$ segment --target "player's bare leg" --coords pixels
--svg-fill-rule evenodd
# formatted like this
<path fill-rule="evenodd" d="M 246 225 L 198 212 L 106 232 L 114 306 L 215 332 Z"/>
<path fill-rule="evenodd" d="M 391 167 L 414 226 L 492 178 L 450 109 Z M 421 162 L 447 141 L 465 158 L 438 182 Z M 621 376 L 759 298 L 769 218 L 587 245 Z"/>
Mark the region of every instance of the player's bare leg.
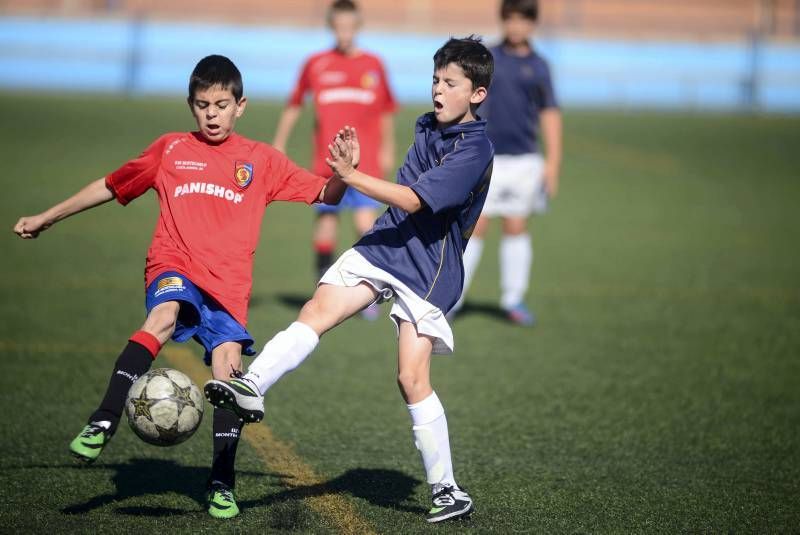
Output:
<path fill-rule="evenodd" d="M 141 330 L 149 333 L 158 339 L 161 345 L 165 344 L 171 337 L 175 330 L 180 306 L 179 301 L 169 301 L 155 306 L 150 312 L 141 328 Z"/>
<path fill-rule="evenodd" d="M 427 482 L 431 485 L 432 495 L 432 506 L 426 518 L 428 522 L 436 522 L 463 517 L 470 514 L 473 508 L 472 500 L 466 492 L 459 488 L 454 479 L 446 418 L 443 406 L 432 388 L 430 381 L 430 363 L 433 346 L 433 338 L 417 332 L 416 325 L 402 320 L 399 325 L 398 384 L 411 416 L 415 445 L 420 452 L 425 470 Z"/>
<path fill-rule="evenodd" d="M 128 390 L 134 381 L 147 372 L 161 347 L 171 336 L 174 331 L 180 307 L 179 302 L 169 301 L 158 305 L 151 310 L 141 329 L 133 334 L 116 361 L 103 399 L 98 407 L 89 418 L 87 424 L 80 433 L 70 444 L 70 452 L 77 458 L 86 462 L 93 462 L 100 454 L 115 432 L 122 414 Z"/>
<path fill-rule="evenodd" d="M 260 421 L 264 416 L 263 395 L 278 379 L 298 366 L 316 347 L 320 336 L 365 307 L 377 297 L 377 291 L 365 282 L 352 287 L 345 287 L 326 284 L 321 284 L 312 297 L 303 307 L 297 320 L 285 330 L 278 333 L 265 345 L 262 351 L 250 366 L 246 375 L 228 381 L 214 380 L 207 382 L 204 389 L 206 397 L 212 405 L 233 411 L 247 423 Z"/>
<path fill-rule="evenodd" d="M 372 286 L 363 283 L 356 286 L 350 287 L 339 286 L 328 284 L 321 284 L 317 289 L 312 297 L 301 310 L 297 321 L 311 327 L 318 337 L 355 314 L 377 298 L 378 293 Z"/>
<path fill-rule="evenodd" d="M 397 381 L 401 394 L 407 404 L 415 404 L 430 396 L 433 392 L 430 380 L 430 363 L 433 343 L 430 337 L 418 333 L 414 324 L 406 321 L 401 321 L 399 326 L 398 351 L 398 372 Z"/>
<path fill-rule="evenodd" d="M 501 298 L 501 306 L 511 321 L 521 326 L 532 326 L 535 322 L 535 317 L 528 309 L 524 301 L 528 289 L 531 267 L 533 259 L 533 250 L 530 236 L 527 229 L 528 218 L 523 216 L 503 217 L 503 235 L 500 246 Z"/>
<path fill-rule="evenodd" d="M 215 518 L 232 518 L 240 513 L 235 500 L 233 490 L 235 486 L 235 458 L 243 421 L 233 412 L 215 407 L 213 415 L 212 433 L 213 453 L 211 471 L 208 482 L 208 513 Z M 242 361 L 241 356 L 242 346 L 237 342 L 224 342 L 212 350 L 212 374 L 215 379 L 224 380 L 237 376 L 241 373 Z"/>
<path fill-rule="evenodd" d="M 322 277 L 327 270 L 332 265 L 336 249 L 338 225 L 338 214 L 334 213 L 323 212 L 318 214 L 313 233 L 313 243 L 315 254 L 315 259 L 318 279 Z"/>

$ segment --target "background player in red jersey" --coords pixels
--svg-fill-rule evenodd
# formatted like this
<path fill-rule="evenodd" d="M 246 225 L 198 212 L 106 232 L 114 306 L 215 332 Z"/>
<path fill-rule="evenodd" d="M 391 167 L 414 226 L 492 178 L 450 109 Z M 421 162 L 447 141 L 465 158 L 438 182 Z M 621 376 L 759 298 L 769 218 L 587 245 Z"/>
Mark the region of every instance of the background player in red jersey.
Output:
<path fill-rule="evenodd" d="M 246 105 L 240 72 L 228 58 L 210 55 L 199 62 L 190 76 L 188 102 L 199 130 L 189 133 L 171 133 L 161 136 L 139 156 L 103 178 L 94 181 L 68 199 L 35 216 L 21 217 L 13 229 L 21 238 L 34 238 L 58 221 L 116 198 L 123 206 L 151 188 L 155 190 L 161 211 L 147 256 L 145 271 L 147 317 L 140 330 L 135 332 L 116 361 L 105 396 L 79 435 L 70 443 L 70 451 L 81 460 L 93 462 L 116 431 L 130 385 L 148 370 L 164 343 L 171 338 L 181 343 L 193 337 L 204 347 L 214 378 L 225 378 L 241 369 L 241 351 L 252 353 L 253 339 L 246 329 L 248 303 L 252 284 L 252 266 L 264 210 L 271 201 L 320 202 L 337 203 L 347 188 L 339 178 L 326 179 L 300 168 L 273 147 L 236 135 L 233 130 Z M 209 482 L 209 514 L 221 518 L 235 517 L 239 511 L 232 492 L 235 478 L 234 463 L 242 422 L 228 411 L 215 410 L 213 421 L 213 459 Z"/>
<path fill-rule="evenodd" d="M 361 145 L 361 170 L 370 176 L 385 177 L 393 172 L 394 152 L 393 114 L 396 106 L 381 60 L 374 55 L 359 49 L 355 43 L 355 36 L 361 24 L 361 16 L 353 0 L 335 0 L 328 9 L 327 21 L 335 37 L 335 48 L 312 55 L 304 64 L 299 78 L 279 121 L 273 143 L 274 147 L 284 152 L 292 130 L 301 113 L 304 97 L 308 92 L 313 95 L 315 117 L 314 158 L 311 170 L 321 175 L 329 170 L 325 161 L 329 154 L 326 147 L 344 123 L 358 129 Z M 339 210 L 344 208 L 353 209 L 355 229 L 362 235 L 371 228 L 381 204 L 352 188 L 347 191 L 339 206 L 318 205 L 319 216 L 314 231 L 313 239 L 318 275 L 324 274 L 332 262 L 335 253 Z M 377 307 L 365 309 L 365 316 L 373 320 L 377 315 Z"/>

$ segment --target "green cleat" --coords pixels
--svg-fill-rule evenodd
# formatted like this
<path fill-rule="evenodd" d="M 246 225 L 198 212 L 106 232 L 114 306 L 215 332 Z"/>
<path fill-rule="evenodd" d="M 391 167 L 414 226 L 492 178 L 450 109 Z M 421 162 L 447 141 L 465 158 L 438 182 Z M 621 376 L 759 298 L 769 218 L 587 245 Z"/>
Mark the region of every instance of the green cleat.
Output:
<path fill-rule="evenodd" d="M 218 482 L 214 482 L 211 486 L 208 497 L 209 504 L 208 513 L 215 518 L 225 519 L 232 518 L 238 515 L 240 511 L 234 499 L 233 491 L 228 486 Z"/>
<path fill-rule="evenodd" d="M 81 432 L 70 444 L 70 450 L 73 456 L 80 460 L 89 463 L 95 461 L 111 438 L 111 435 L 105 427 L 91 423 L 85 426 Z"/>

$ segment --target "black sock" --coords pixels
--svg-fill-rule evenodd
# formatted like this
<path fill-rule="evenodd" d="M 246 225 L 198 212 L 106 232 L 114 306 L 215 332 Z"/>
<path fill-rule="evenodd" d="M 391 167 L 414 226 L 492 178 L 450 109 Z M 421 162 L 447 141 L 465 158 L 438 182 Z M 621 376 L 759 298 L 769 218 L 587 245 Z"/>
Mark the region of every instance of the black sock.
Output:
<path fill-rule="evenodd" d="M 111 421 L 111 426 L 109 430 L 111 434 L 115 432 L 122 414 L 128 392 L 133 382 L 150 369 L 153 359 L 152 355 L 148 349 L 136 342 L 129 341 L 127 345 L 117 359 L 105 395 L 98 408 L 89 418 L 89 423 L 99 421 Z"/>
<path fill-rule="evenodd" d="M 218 481 L 233 489 L 235 484 L 235 471 L 234 467 L 236 452 L 243 423 L 241 419 L 234 413 L 225 409 L 215 408 L 213 416 L 213 455 L 210 482 Z"/>
<path fill-rule="evenodd" d="M 333 254 L 330 252 L 321 252 L 317 251 L 316 256 L 316 264 L 319 277 L 321 278 L 330 267 L 332 264 L 333 258 Z"/>

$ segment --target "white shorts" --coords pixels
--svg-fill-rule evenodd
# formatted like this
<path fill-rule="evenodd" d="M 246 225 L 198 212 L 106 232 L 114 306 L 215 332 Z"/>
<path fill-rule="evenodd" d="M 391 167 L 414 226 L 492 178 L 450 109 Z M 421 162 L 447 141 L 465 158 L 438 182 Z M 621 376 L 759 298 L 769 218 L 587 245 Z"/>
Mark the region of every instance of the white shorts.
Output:
<path fill-rule="evenodd" d="M 365 281 L 379 292 L 379 302 L 394 298 L 394 302 L 390 311 L 390 318 L 394 323 L 399 336 L 399 321 L 407 321 L 415 324 L 418 333 L 434 338 L 433 354 L 451 354 L 454 349 L 453 333 L 443 313 L 439 308 L 423 299 L 391 274 L 373 265 L 352 247 L 343 253 L 321 278 L 318 284 L 330 284 L 338 286 L 353 287 Z"/>
<path fill-rule="evenodd" d="M 519 216 L 526 217 L 532 214 L 541 214 L 547 210 L 548 198 L 545 187 L 544 172 L 544 160 L 540 154 L 524 154 L 520 155 L 495 155 L 492 176 L 483 210 L 481 215 L 488 217 L 498 216 L 502 217 Z"/>

